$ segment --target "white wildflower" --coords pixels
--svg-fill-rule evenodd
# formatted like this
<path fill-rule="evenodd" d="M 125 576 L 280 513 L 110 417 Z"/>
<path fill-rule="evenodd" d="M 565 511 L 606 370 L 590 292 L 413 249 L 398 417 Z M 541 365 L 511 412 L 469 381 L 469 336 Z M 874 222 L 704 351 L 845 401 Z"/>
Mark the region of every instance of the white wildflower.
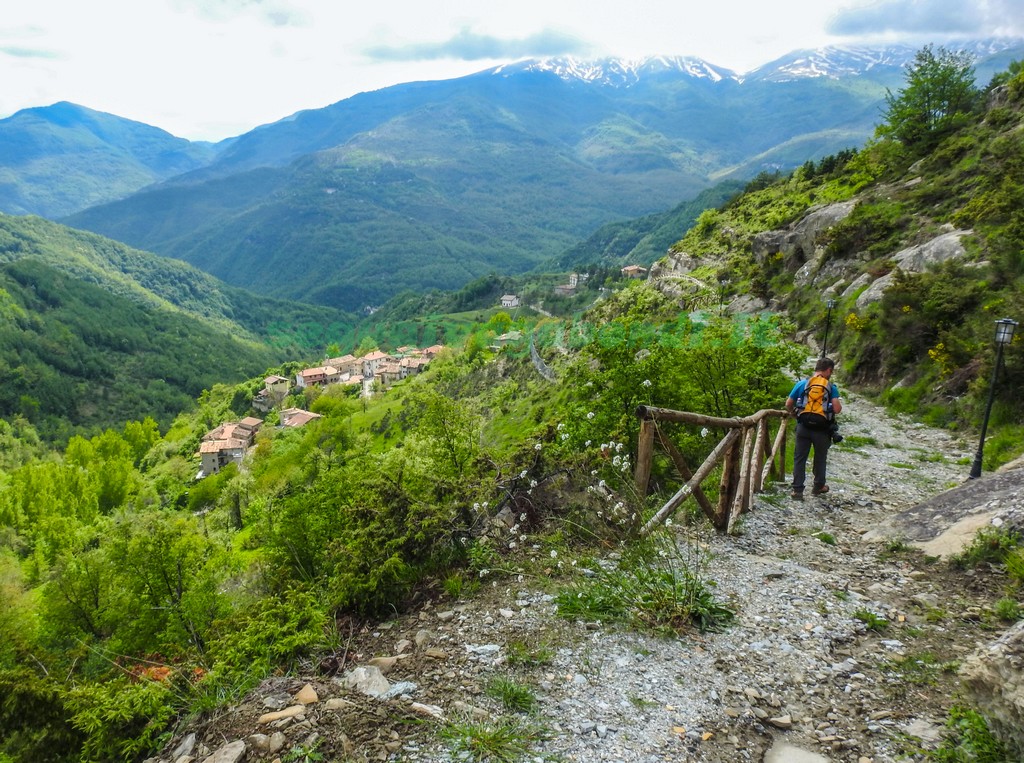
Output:
<path fill-rule="evenodd" d="M 709 432 L 708 428 L 705 427 L 701 429 L 700 435 L 702 438 L 706 438 L 708 436 Z"/>
<path fill-rule="evenodd" d="M 558 554 L 557 550 L 552 549 L 550 553 L 551 558 L 553 559 L 557 558 Z"/>
<path fill-rule="evenodd" d="M 480 510 L 481 506 L 479 502 L 473 504 L 473 509 L 477 511 Z"/>
<path fill-rule="evenodd" d="M 670 518 L 665 520 L 665 526 L 668 527 L 672 526 L 672 519 Z"/>
<path fill-rule="evenodd" d="M 595 416 L 595 413 L 591 411 L 587 413 L 586 417 L 588 420 L 592 420 Z"/>
<path fill-rule="evenodd" d="M 537 486 L 537 481 L 533 479 L 531 479 L 530 482 L 530 487 L 533 488 Z"/>
<path fill-rule="evenodd" d="M 652 386 L 652 384 L 651 380 L 647 379 L 645 379 L 642 383 L 643 387 L 648 387 Z"/>
<path fill-rule="evenodd" d="M 524 512 L 520 514 L 519 518 L 520 522 L 525 522 L 527 519 L 527 514 Z"/>
<path fill-rule="evenodd" d="M 567 433 L 562 433 L 560 437 L 563 442 L 569 438 L 569 434 Z"/>
<path fill-rule="evenodd" d="M 542 450 L 542 445 L 541 443 L 537 443 L 534 447 L 536 451 L 538 451 Z"/>
<path fill-rule="evenodd" d="M 560 431 L 564 429 L 565 425 L 564 423 L 559 423 L 557 426 L 557 431 Z"/>
<path fill-rule="evenodd" d="M 624 447 L 624 443 L 620 442 L 616 444 L 615 448 L 617 452 L 621 452 Z"/>
<path fill-rule="evenodd" d="M 490 571 L 487 569 L 481 569 L 479 573 L 479 577 L 482 578 L 486 576 Z"/>
<path fill-rule="evenodd" d="M 587 447 L 589 448 L 592 442 L 591 440 L 587 440 L 585 443 L 585 447 Z"/>
<path fill-rule="evenodd" d="M 519 476 L 520 478 L 524 478 L 527 476 L 528 472 L 528 471 L 524 469 L 524 470 L 521 471 Z"/>

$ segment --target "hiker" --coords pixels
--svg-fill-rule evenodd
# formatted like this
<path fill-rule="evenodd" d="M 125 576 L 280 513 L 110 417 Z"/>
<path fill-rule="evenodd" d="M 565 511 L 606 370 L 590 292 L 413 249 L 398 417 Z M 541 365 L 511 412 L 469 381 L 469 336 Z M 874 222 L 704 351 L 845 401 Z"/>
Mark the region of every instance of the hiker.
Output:
<path fill-rule="evenodd" d="M 785 402 L 785 409 L 791 414 L 795 413 L 797 421 L 794 456 L 792 498 L 802 501 L 803 497 L 807 459 L 812 448 L 814 452 L 812 468 L 813 474 L 812 495 L 818 495 L 828 492 L 829 488 L 826 482 L 826 466 L 828 450 L 839 434 L 833 432 L 834 415 L 843 411 L 838 389 L 831 379 L 835 364 L 832 359 L 823 357 L 817 361 L 813 375 L 796 383 Z"/>

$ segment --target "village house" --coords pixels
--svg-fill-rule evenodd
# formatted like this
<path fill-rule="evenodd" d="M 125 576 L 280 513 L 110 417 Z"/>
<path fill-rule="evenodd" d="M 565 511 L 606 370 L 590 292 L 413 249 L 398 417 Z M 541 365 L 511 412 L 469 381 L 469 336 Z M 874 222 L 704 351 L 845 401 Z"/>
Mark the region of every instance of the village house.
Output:
<path fill-rule="evenodd" d="M 322 418 L 320 414 L 315 413 L 297 408 L 289 408 L 281 411 L 280 416 L 280 422 L 281 426 L 295 428 L 304 426 L 311 421 Z"/>
<path fill-rule="evenodd" d="M 375 350 L 362 357 L 362 365 L 363 377 L 375 377 L 379 366 L 383 363 L 390 362 L 394 360 L 391 356 L 379 350 Z"/>
<path fill-rule="evenodd" d="M 288 378 L 277 375 L 272 375 L 264 378 L 264 387 L 254 397 L 252 406 L 256 411 L 268 412 L 283 401 L 289 391 L 291 384 Z"/>
<path fill-rule="evenodd" d="M 340 381 L 341 373 L 334 367 L 330 365 L 304 369 L 296 375 L 296 386 L 301 389 L 312 386 L 323 386 Z"/>
<path fill-rule="evenodd" d="M 380 380 L 381 384 L 386 387 L 403 378 L 400 363 L 396 361 L 391 361 L 382 363 L 377 367 L 376 378 Z"/>
<path fill-rule="evenodd" d="M 520 300 L 518 296 L 510 294 L 506 294 L 501 297 L 500 305 L 504 308 L 518 308 L 520 305 Z"/>
<path fill-rule="evenodd" d="M 351 354 L 347 354 L 336 358 L 329 358 L 325 360 L 324 365 L 335 368 L 340 375 L 361 373 L 362 369 L 362 360 Z"/>
<path fill-rule="evenodd" d="M 229 463 L 241 464 L 246 451 L 246 446 L 243 440 L 231 439 L 227 440 L 213 440 L 201 442 L 199 452 L 201 463 L 201 470 L 198 477 L 210 476 L 217 473 Z"/>
<path fill-rule="evenodd" d="M 638 265 L 630 265 L 622 268 L 621 273 L 625 278 L 636 279 L 643 278 L 647 273 L 647 269 Z"/>
<path fill-rule="evenodd" d="M 579 280 L 579 275 L 576 273 L 571 273 L 566 284 L 559 285 L 554 287 L 554 290 L 557 295 L 564 296 L 571 296 L 575 294 Z"/>
<path fill-rule="evenodd" d="M 399 366 L 401 371 L 401 378 L 416 375 L 426 368 L 429 363 L 427 358 L 415 356 L 403 357 L 399 362 Z"/>
<path fill-rule="evenodd" d="M 441 351 L 445 349 L 443 345 L 433 345 L 422 350 L 422 356 L 428 359 L 432 359 L 436 357 Z"/>
<path fill-rule="evenodd" d="M 203 436 L 199 451 L 201 466 L 199 477 L 216 474 L 229 463 L 241 464 L 246 452 L 253 444 L 255 436 L 262 424 L 262 420 L 254 417 L 247 417 L 238 422 L 225 422 Z"/>

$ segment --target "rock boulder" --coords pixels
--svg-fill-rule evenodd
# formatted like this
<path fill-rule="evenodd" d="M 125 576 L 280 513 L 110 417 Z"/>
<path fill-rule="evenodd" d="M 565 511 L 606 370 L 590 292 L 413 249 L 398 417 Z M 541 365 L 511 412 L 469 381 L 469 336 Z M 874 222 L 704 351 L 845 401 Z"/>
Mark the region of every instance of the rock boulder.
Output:
<path fill-rule="evenodd" d="M 963 682 L 978 709 L 988 720 L 993 731 L 1010 748 L 1012 759 L 1024 760 L 1024 621 L 1017 624 L 991 645 L 972 654 L 963 664 L 960 671 Z"/>

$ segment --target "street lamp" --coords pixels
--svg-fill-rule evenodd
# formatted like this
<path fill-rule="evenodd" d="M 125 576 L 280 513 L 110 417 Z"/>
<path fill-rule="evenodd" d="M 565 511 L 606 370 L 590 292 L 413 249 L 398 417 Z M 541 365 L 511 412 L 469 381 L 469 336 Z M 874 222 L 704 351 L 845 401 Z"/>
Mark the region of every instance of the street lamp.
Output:
<path fill-rule="evenodd" d="M 979 446 L 969 475 L 970 479 L 975 479 L 980 477 L 982 473 L 982 462 L 984 445 L 991 408 L 993 403 L 997 379 L 1003 355 L 1003 348 L 1012 341 L 1017 322 L 1008 318 L 1003 318 L 996 321 L 995 341 L 997 346 L 997 354 L 987 402 L 981 429 Z"/>
<path fill-rule="evenodd" d="M 830 298 L 827 302 L 827 313 L 825 330 L 822 347 L 821 356 L 823 359 L 827 354 L 827 343 L 832 311 L 836 305 L 836 301 Z"/>

